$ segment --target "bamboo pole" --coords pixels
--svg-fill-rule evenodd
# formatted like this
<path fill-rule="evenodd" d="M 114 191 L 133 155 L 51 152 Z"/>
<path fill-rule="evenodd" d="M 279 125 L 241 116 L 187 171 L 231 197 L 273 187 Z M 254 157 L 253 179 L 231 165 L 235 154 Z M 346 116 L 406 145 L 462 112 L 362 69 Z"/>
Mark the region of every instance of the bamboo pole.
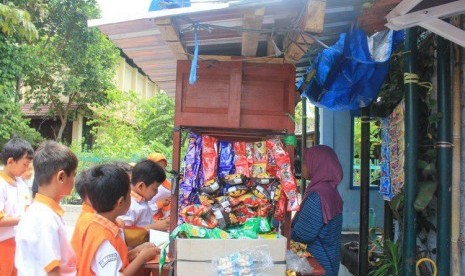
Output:
<path fill-rule="evenodd" d="M 369 196 L 370 174 L 370 120 L 369 107 L 364 107 L 361 112 L 361 174 L 360 197 L 360 215 L 359 238 L 359 250 L 358 263 L 359 261 L 358 275 L 367 275 L 369 270 L 368 254 L 369 218 Z"/>
<path fill-rule="evenodd" d="M 414 201 L 416 196 L 418 151 L 418 83 L 407 81 L 404 77 L 405 103 L 405 165 L 404 169 L 405 173 L 404 196 L 403 238 L 402 252 L 403 260 L 401 268 L 405 276 L 415 275 L 416 251 L 416 212 L 414 208 Z M 404 74 L 410 73 L 415 75 L 416 71 L 415 59 L 417 50 L 417 28 L 411 28 L 406 30 L 404 45 Z"/>
<path fill-rule="evenodd" d="M 449 276 L 451 271 L 451 195 L 452 173 L 452 124 L 451 119 L 452 103 L 451 99 L 452 95 L 450 84 L 451 77 L 450 70 L 450 62 L 451 58 L 450 51 L 450 42 L 438 36 L 437 48 L 438 96 L 438 113 L 442 114 L 441 118 L 438 124 L 438 140 L 436 144 L 437 152 L 438 184 L 437 230 L 437 264 L 439 276 Z"/>
<path fill-rule="evenodd" d="M 460 171 L 461 167 L 460 160 L 460 151 L 461 145 L 460 141 L 461 137 L 461 115 L 460 111 L 461 107 L 460 82 L 460 76 L 461 70 L 460 66 L 461 60 L 461 47 L 454 44 L 453 51 L 453 99 L 452 113 L 453 118 L 452 135 L 452 142 L 454 146 L 453 150 L 452 173 L 452 228 L 451 245 L 452 267 L 452 275 L 457 276 L 461 276 L 460 249 L 459 239 L 460 233 Z M 452 24 L 456 26 L 460 26 L 460 17 L 458 17 L 453 20 Z"/>

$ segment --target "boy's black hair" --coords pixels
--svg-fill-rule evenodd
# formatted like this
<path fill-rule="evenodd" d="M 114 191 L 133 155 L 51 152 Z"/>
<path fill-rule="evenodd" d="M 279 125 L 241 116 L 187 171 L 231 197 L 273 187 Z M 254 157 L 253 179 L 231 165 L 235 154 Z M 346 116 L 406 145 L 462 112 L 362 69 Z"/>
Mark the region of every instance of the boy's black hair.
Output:
<path fill-rule="evenodd" d="M 88 176 L 88 170 L 84 170 L 76 177 L 75 182 L 75 186 L 74 186 L 76 191 L 82 200 L 83 201 L 86 199 L 87 195 L 87 190 L 88 180 L 87 182 Z"/>
<path fill-rule="evenodd" d="M 122 197 L 126 198 L 130 188 L 129 176 L 123 169 L 113 164 L 104 164 L 91 168 L 87 174 L 87 181 L 93 185 L 86 185 L 87 195 L 94 209 L 99 213 L 108 212 L 113 210 L 118 200 Z"/>
<path fill-rule="evenodd" d="M 2 163 L 6 165 L 7 162 L 9 158 L 13 158 L 14 161 L 18 161 L 20 159 L 26 154 L 26 158 L 32 159 L 34 151 L 30 143 L 20 138 L 12 138 L 5 144 L 0 154 Z"/>
<path fill-rule="evenodd" d="M 147 187 L 155 182 L 157 182 L 160 184 L 166 180 L 166 174 L 164 170 L 161 166 L 150 160 L 146 159 L 137 163 L 134 167 L 132 171 L 132 186 L 139 182 L 143 182 Z"/>
<path fill-rule="evenodd" d="M 62 170 L 69 176 L 72 173 L 76 170 L 78 165 L 78 161 L 76 155 L 67 147 L 63 145 L 53 141 L 46 141 L 41 144 L 37 150 L 34 155 L 33 161 L 34 171 L 34 185 L 38 186 L 47 185 L 51 180 L 53 175 Z"/>
<path fill-rule="evenodd" d="M 127 173 L 131 173 L 133 169 L 133 168 L 129 163 L 122 161 L 115 161 L 111 163 L 121 168 Z"/>

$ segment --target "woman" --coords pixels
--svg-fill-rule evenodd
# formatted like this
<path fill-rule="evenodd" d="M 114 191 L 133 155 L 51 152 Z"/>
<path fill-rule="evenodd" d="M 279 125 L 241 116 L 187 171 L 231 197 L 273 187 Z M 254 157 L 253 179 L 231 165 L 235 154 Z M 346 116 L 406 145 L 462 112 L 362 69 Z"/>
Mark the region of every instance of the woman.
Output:
<path fill-rule="evenodd" d="M 333 150 L 327 146 L 320 145 L 305 150 L 304 157 L 303 175 L 310 181 L 310 185 L 305 192 L 303 202 L 300 210 L 296 215 L 292 223 L 292 231 L 291 238 L 295 241 L 307 244 L 307 249 L 316 259 L 325 270 L 327 276 L 337 275 L 339 270 L 340 258 L 340 245 L 342 225 L 342 214 L 343 204 L 342 199 L 337 190 L 337 188 L 343 177 L 343 172 L 337 156 Z"/>

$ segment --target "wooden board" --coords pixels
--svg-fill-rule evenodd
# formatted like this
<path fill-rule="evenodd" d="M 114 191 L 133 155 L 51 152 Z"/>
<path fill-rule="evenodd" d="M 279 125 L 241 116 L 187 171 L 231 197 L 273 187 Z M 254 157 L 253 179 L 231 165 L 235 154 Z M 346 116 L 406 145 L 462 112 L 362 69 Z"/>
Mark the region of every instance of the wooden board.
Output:
<path fill-rule="evenodd" d="M 266 64 L 248 63 L 237 61 L 226 62 L 210 61 L 200 61 L 197 70 L 197 82 L 193 85 L 189 85 L 189 79 L 191 63 L 187 61 L 178 61 L 175 116 L 175 126 L 213 127 L 239 129 L 273 130 L 280 131 L 285 130 L 289 133 L 294 133 L 294 123 L 289 115 L 293 115 L 295 106 L 295 70 L 291 64 Z"/>

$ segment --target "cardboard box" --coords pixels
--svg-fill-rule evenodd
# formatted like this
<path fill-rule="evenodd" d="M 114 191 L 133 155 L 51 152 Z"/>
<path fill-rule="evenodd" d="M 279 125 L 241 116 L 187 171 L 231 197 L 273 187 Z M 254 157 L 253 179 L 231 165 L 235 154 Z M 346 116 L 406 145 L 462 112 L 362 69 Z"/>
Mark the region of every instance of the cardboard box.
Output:
<path fill-rule="evenodd" d="M 253 248 L 262 245 L 268 245 L 274 264 L 274 276 L 285 276 L 286 265 L 285 264 L 285 258 L 287 243 L 287 239 L 283 237 L 279 239 L 236 240 L 234 239 L 225 240 L 207 239 L 176 239 L 176 246 L 177 261 L 176 270 L 178 276 L 191 276 L 195 275 L 210 276 L 215 276 L 214 269 L 212 265 L 212 260 L 240 251 Z"/>

